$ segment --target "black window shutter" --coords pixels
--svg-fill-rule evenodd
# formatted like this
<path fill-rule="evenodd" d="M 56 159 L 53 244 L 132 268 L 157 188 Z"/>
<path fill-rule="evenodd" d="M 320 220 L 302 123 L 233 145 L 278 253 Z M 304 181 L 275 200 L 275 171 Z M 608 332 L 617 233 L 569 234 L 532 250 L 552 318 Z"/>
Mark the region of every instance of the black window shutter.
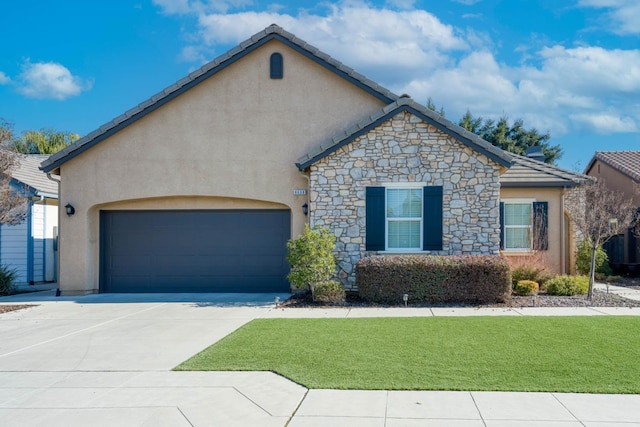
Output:
<path fill-rule="evenodd" d="M 533 202 L 533 250 L 548 250 L 548 202 Z"/>
<path fill-rule="evenodd" d="M 423 250 L 442 250 L 443 244 L 443 186 L 430 186 L 423 188 Z"/>
<path fill-rule="evenodd" d="M 283 79 L 283 58 L 282 54 L 275 52 L 270 57 L 270 79 Z"/>
<path fill-rule="evenodd" d="M 366 187 L 366 194 L 366 250 L 371 251 L 380 251 L 385 250 L 385 187 Z"/>
<path fill-rule="evenodd" d="M 504 240 L 505 236 L 504 219 L 504 202 L 500 202 L 499 205 L 499 210 L 500 232 L 500 250 L 504 250 Z"/>

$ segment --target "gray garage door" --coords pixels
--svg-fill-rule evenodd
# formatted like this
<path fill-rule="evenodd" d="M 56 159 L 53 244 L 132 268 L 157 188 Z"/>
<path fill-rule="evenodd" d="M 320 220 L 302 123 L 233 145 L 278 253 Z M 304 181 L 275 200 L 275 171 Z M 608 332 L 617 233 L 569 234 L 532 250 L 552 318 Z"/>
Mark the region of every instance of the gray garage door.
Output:
<path fill-rule="evenodd" d="M 290 290 L 287 279 L 286 243 L 290 236 L 290 212 L 286 210 L 219 210 L 173 211 L 101 211 L 101 292 L 280 292 Z"/>

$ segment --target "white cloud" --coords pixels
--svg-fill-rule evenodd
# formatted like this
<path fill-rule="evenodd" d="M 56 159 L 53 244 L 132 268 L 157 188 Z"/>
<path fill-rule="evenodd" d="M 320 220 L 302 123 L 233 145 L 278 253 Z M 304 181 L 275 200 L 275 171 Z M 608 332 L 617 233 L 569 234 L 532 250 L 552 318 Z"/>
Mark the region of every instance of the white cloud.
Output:
<path fill-rule="evenodd" d="M 453 1 L 461 4 L 470 6 L 480 2 L 482 0 L 451 0 Z"/>
<path fill-rule="evenodd" d="M 253 0 L 153 0 L 153 3 L 161 8 L 164 13 L 169 15 L 174 14 L 207 13 L 211 12 L 222 13 L 226 13 L 233 9 L 243 8 L 252 4 Z"/>
<path fill-rule="evenodd" d="M 640 98 L 640 50 L 607 50 L 597 47 L 584 47 L 569 49 L 559 46 L 555 46 L 538 51 L 537 57 L 541 62 L 539 66 L 526 66 L 512 67 L 498 63 L 490 51 L 473 52 L 450 67 L 441 68 L 428 75 L 414 78 L 404 89 L 420 102 L 431 96 L 439 108 L 441 102 L 454 120 L 469 108 L 474 115 L 497 118 L 507 113 L 511 118 L 524 118 L 527 125 L 559 136 L 571 130 L 587 130 L 602 133 L 629 132 L 636 128 L 640 122 L 639 108 L 634 108 Z"/>
<path fill-rule="evenodd" d="M 413 9 L 416 0 L 387 0 L 386 5 L 397 8 L 402 9 Z"/>
<path fill-rule="evenodd" d="M 640 33 L 640 2 L 637 0 L 579 0 L 578 5 L 582 7 L 596 8 L 601 9 L 608 9 L 609 11 L 606 15 L 610 22 L 611 31 L 618 34 L 636 34 Z"/>
<path fill-rule="evenodd" d="M 8 84 L 11 80 L 4 72 L 0 71 L 0 85 Z"/>
<path fill-rule="evenodd" d="M 583 123 L 587 129 L 602 134 L 615 133 L 638 132 L 638 125 L 633 118 L 626 116 L 621 116 L 617 113 L 610 114 L 604 113 L 596 113 L 586 114 L 577 114 L 571 115 L 572 120 Z"/>
<path fill-rule="evenodd" d="M 73 76 L 67 68 L 60 64 L 52 62 L 42 63 L 34 63 L 26 62 L 23 67 L 23 72 L 21 73 L 18 91 L 27 97 L 53 99 L 63 100 L 70 97 L 79 95 L 82 91 L 89 90 L 91 86 L 91 82 L 85 82 L 77 76 Z"/>
<path fill-rule="evenodd" d="M 192 12 L 195 6 L 193 3 L 188 0 L 153 0 L 153 3 L 160 7 L 164 13 L 169 15 L 178 14 L 187 14 Z"/>

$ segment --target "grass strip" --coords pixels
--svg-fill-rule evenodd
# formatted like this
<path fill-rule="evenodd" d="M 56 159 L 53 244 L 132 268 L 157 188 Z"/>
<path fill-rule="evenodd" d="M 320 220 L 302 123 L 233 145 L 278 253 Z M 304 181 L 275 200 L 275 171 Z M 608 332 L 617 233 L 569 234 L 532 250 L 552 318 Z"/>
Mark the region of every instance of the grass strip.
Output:
<path fill-rule="evenodd" d="M 337 319 L 262 319 L 253 321 L 178 366 L 175 370 L 216 370 L 273 371 L 309 388 L 384 390 L 453 390 L 608 393 L 640 393 L 640 317 L 622 316 L 587 316 L 581 317 L 454 317 Z"/>

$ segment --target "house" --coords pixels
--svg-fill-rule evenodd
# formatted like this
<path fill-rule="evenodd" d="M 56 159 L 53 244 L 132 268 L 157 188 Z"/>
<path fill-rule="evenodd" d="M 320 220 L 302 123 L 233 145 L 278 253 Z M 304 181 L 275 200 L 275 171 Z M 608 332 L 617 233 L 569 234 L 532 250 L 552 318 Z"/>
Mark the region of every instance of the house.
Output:
<path fill-rule="evenodd" d="M 608 188 L 621 193 L 626 197 L 633 199 L 640 212 L 640 156 L 640 151 L 604 151 L 595 153 L 585 169 L 585 174 L 603 181 Z M 629 229 L 625 234 L 614 237 L 605 244 L 604 248 L 608 255 L 611 264 L 615 272 L 624 274 L 629 273 L 640 274 L 640 238 L 633 229 Z"/>
<path fill-rule="evenodd" d="M 501 254 L 513 261 L 522 258 L 524 262 L 532 261 L 531 256 L 532 251 L 536 253 L 537 261 L 546 265 L 549 270 L 559 274 L 576 274 L 576 251 L 581 239 L 580 235 L 576 233 L 567 206 L 574 203 L 579 203 L 580 187 L 591 180 L 582 174 L 560 168 L 543 162 L 544 157 L 540 151 L 530 150 L 526 157 L 512 154 L 513 164 L 500 178 L 501 218 Z"/>
<path fill-rule="evenodd" d="M 329 226 L 336 236 L 341 281 L 354 289 L 354 265 L 360 257 L 384 253 L 499 254 L 503 233 L 516 250 L 524 251 L 523 233 L 534 233 L 530 223 L 525 231 L 501 231 L 501 178 L 515 163 L 538 172 L 541 188 L 548 174 L 572 187 L 576 177 L 558 169 L 528 162 L 495 147 L 407 97 L 398 96 L 274 24 L 208 64 L 42 162 L 43 171 L 61 176 L 60 203 L 72 205 L 76 213 L 60 218 L 60 288 L 66 295 L 93 292 L 249 292 L 288 291 L 286 241 L 302 232 L 305 223 Z M 527 202 L 546 201 L 547 192 L 531 193 L 532 188 L 515 186 L 507 197 L 525 198 Z M 547 221 L 562 221 L 560 198 L 550 191 Z M 542 233 L 563 227 L 550 224 L 537 230 Z M 549 234 L 549 247 L 563 243 Z"/>
<path fill-rule="evenodd" d="M 28 203 L 25 221 L 17 225 L 0 225 L 0 263 L 16 270 L 17 274 L 16 283 L 18 290 L 24 290 L 35 289 L 34 285 L 56 281 L 57 267 L 55 240 L 57 235 L 58 209 L 58 192 L 57 183 L 48 179 L 45 174 L 39 169 L 40 163 L 48 157 L 43 155 L 19 155 L 17 167 L 12 171 L 10 184 L 15 190 L 27 198 Z"/>

